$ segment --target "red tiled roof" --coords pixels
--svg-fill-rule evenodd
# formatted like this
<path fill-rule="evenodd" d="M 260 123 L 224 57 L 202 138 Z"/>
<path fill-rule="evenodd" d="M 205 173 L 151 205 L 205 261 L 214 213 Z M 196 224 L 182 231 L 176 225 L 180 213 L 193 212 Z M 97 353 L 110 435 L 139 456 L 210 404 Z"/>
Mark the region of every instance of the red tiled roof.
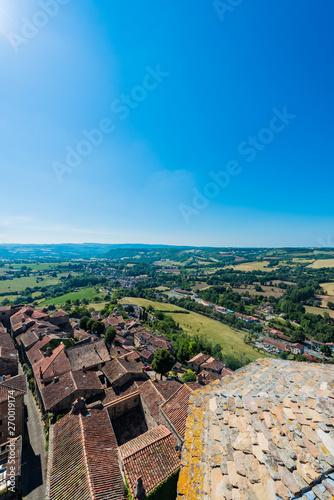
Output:
<path fill-rule="evenodd" d="M 224 368 L 225 364 L 221 361 L 212 357 L 205 362 L 201 364 L 200 368 L 203 369 L 208 370 L 206 369 L 211 369 L 215 371 L 220 371 Z"/>
<path fill-rule="evenodd" d="M 44 347 L 52 340 L 52 336 L 44 335 L 41 340 L 37 340 L 37 341 L 26 353 L 29 360 L 31 364 L 32 365 L 37 362 L 44 358 L 44 353 L 40 350 Z M 23 343 L 24 341 L 24 337 L 20 336 L 22 341 Z M 29 337 L 31 341 L 31 334 Z"/>
<path fill-rule="evenodd" d="M 50 485 L 50 500 L 121 500 L 125 499 L 124 485 L 118 463 L 116 439 L 106 410 L 98 410 L 92 409 L 87 416 L 67 414 L 54 425 L 53 450 L 49 458 L 51 462 Z"/>
<path fill-rule="evenodd" d="M 139 391 L 142 397 L 152 416 L 156 422 L 159 422 L 159 406 L 165 402 L 165 400 L 158 391 L 150 379 L 140 386 Z"/>
<path fill-rule="evenodd" d="M 56 311 L 50 315 L 51 318 L 60 317 L 67 317 L 69 316 L 68 313 L 67 313 L 61 309 L 60 309 Z"/>
<path fill-rule="evenodd" d="M 210 372 L 204 370 L 200 372 L 198 376 L 198 380 L 203 384 L 207 384 L 212 382 L 216 380 L 220 380 L 222 376 L 216 373 Z"/>
<path fill-rule="evenodd" d="M 119 449 L 120 455 L 125 473 L 133 497 L 137 478 L 142 476 L 143 485 L 147 495 L 155 488 L 180 468 L 180 458 L 178 452 L 175 450 L 176 444 L 171 432 L 161 425 L 152 429 L 123 445 Z"/>
<path fill-rule="evenodd" d="M 131 361 L 127 361 L 124 359 L 117 358 L 107 363 L 102 369 L 102 370 L 108 379 L 111 384 L 124 375 L 128 372 L 134 375 L 138 374 L 142 374 L 144 367 L 144 365 L 140 362 Z"/>
<path fill-rule="evenodd" d="M 185 435 L 187 414 L 188 410 L 189 402 L 189 398 L 193 391 L 188 385 L 184 383 L 178 391 L 161 406 L 161 408 L 172 424 L 178 433 L 181 437 L 183 439 Z M 200 389 L 201 385 L 197 384 Z"/>
<path fill-rule="evenodd" d="M 224 368 L 221 372 L 222 377 L 232 375 L 233 373 L 233 371 L 232 370 L 228 368 Z"/>
<path fill-rule="evenodd" d="M 199 365 L 204 362 L 206 362 L 209 358 L 209 356 L 205 354 L 201 353 L 199 353 L 191 359 L 190 358 L 189 363 L 194 363 L 198 365 Z"/>
<path fill-rule="evenodd" d="M 125 396 L 132 395 L 130 394 L 138 393 L 138 390 L 139 386 L 136 381 L 132 380 L 131 380 L 119 388 L 115 388 L 111 387 L 107 388 L 104 390 L 105 394 L 105 399 L 104 399 L 102 404 L 107 405 L 110 403 L 112 403 Z"/>
<path fill-rule="evenodd" d="M 104 341 L 103 339 L 98 341 L 71 347 L 67 351 L 67 355 L 73 371 L 77 371 L 82 369 L 83 367 L 90 368 L 106 362 L 110 360 L 110 356 Z"/>
<path fill-rule="evenodd" d="M 40 383 L 39 379 L 37 379 L 44 404 L 45 410 L 48 411 L 55 407 L 60 402 L 71 394 L 74 394 L 78 391 L 84 391 L 86 390 L 99 392 L 103 393 L 101 382 L 95 372 L 87 372 L 85 373 L 81 371 L 75 372 L 70 371 L 58 377 L 58 381 L 50 383 L 46 386 Z"/>
<path fill-rule="evenodd" d="M 140 359 L 140 355 L 135 351 L 130 351 L 132 352 L 128 352 L 120 356 L 119 359 L 125 359 L 129 361 L 139 361 Z"/>
<path fill-rule="evenodd" d="M 50 356 L 44 357 L 38 361 L 33 365 L 33 369 L 34 373 L 36 379 L 40 377 L 40 373 L 42 373 L 44 379 L 49 379 L 60 375 L 70 371 L 71 369 L 70 363 L 66 355 L 66 350 L 64 344 L 60 344 L 59 346 L 55 348 Z"/>
<path fill-rule="evenodd" d="M 140 356 L 146 360 L 150 358 L 152 356 L 152 352 L 148 351 L 147 349 L 144 349 L 140 352 Z"/>
<path fill-rule="evenodd" d="M 25 375 L 18 375 L 4 380 L 4 381 L 0 382 L 0 403 L 8 400 L 9 395 L 16 398 L 16 397 L 23 396 L 26 392 L 26 382 Z M 8 393 L 12 390 L 13 392 Z"/>
<path fill-rule="evenodd" d="M 3 333 L 0 333 L 0 356 L 3 357 L 10 357 L 11 354 L 14 354 L 14 358 L 18 356 L 18 353 L 15 347 L 12 339 L 9 333 L 5 332 L 1 332 Z"/>
<path fill-rule="evenodd" d="M 280 349 L 283 351 L 287 351 L 287 349 L 286 345 L 280 342 L 278 342 L 269 338 L 263 337 L 262 341 L 264 344 L 271 345 Z"/>

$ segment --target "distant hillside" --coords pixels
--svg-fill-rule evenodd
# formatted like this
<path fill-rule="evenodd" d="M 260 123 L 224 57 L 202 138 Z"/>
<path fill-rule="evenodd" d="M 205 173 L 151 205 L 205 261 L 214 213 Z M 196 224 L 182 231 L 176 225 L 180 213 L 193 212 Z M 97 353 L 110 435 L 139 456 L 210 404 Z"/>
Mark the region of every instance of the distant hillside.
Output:
<path fill-rule="evenodd" d="M 111 248 L 111 245 L 105 244 L 86 243 L 82 244 L 53 244 L 37 245 L 33 244 L 29 245 L 13 244 L 0 244 L 0 259 L 9 259 L 13 260 L 17 259 L 52 260 L 62 260 L 82 258 L 101 257 Z"/>
<path fill-rule="evenodd" d="M 130 244 L 103 244 L 93 243 L 73 244 L 70 243 L 66 244 L 0 244 L 0 259 L 4 259 L 17 260 L 21 259 L 44 260 L 66 260 L 70 259 L 102 257 L 111 258 L 134 257 L 140 251 L 147 255 L 154 250 L 171 248 L 179 251 L 190 247 L 174 247 L 166 245 Z"/>

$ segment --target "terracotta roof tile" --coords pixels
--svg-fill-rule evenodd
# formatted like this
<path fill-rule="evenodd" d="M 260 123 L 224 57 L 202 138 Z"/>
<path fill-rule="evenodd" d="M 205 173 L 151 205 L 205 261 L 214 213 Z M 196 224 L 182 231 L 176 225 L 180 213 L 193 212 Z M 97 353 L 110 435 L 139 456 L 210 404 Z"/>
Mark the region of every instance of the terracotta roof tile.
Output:
<path fill-rule="evenodd" d="M 168 418 L 175 429 L 182 439 L 185 435 L 187 414 L 188 413 L 189 399 L 193 391 L 188 384 L 185 384 L 180 387 L 178 391 L 165 402 L 161 407 L 162 410 Z M 198 384 L 197 385 L 199 387 L 203 387 Z"/>
<path fill-rule="evenodd" d="M 111 384 L 115 382 L 121 377 L 127 373 L 133 374 L 133 376 L 142 374 L 144 369 L 144 365 L 140 362 L 130 361 L 123 359 L 117 358 L 107 363 L 102 369 L 103 372 L 106 376 Z"/>
<path fill-rule="evenodd" d="M 79 391 L 95 391 L 96 395 L 100 392 L 103 395 L 103 391 L 101 383 L 95 372 L 88 372 L 84 373 L 83 371 L 75 372 L 70 371 L 58 377 L 58 380 L 45 386 L 41 383 L 39 379 L 37 381 L 44 404 L 45 410 L 48 411 L 52 410 L 55 406 L 70 395 L 73 395 L 72 400 L 74 400 L 77 396 Z M 81 393 L 80 395 L 84 397 Z"/>
<path fill-rule="evenodd" d="M 143 481 L 143 485 L 147 494 L 171 475 L 178 470 L 180 463 L 179 453 L 175 450 L 176 444 L 171 432 L 161 425 L 122 445 L 119 449 L 121 459 L 131 492 L 133 496 L 137 478 L 141 476 Z"/>
<path fill-rule="evenodd" d="M 103 339 L 98 341 L 71 347 L 67 350 L 67 354 L 72 370 L 75 371 L 81 370 L 84 366 L 87 370 L 88 369 L 104 363 L 110 360 L 110 356 L 107 348 Z"/>
<path fill-rule="evenodd" d="M 106 410 L 90 410 L 89 416 L 67 414 L 54 425 L 53 452 L 49 458 L 51 462 L 50 485 L 50 500 L 107 500 L 121 500 L 125 499 L 124 487 L 117 456 L 117 445 L 115 436 Z"/>
<path fill-rule="evenodd" d="M 26 394 L 26 380 L 25 375 L 17 375 L 6 379 L 0 383 L 0 403 L 8 400 L 9 391 L 15 391 L 9 395 L 12 397 L 18 397 Z"/>
<path fill-rule="evenodd" d="M 53 350 L 51 355 L 44 357 L 38 361 L 33 365 L 33 369 L 34 373 L 36 379 L 40 378 L 40 374 L 42 374 L 44 380 L 50 379 L 70 371 L 71 369 L 70 363 L 66 355 L 66 350 L 64 344 L 61 344 Z"/>

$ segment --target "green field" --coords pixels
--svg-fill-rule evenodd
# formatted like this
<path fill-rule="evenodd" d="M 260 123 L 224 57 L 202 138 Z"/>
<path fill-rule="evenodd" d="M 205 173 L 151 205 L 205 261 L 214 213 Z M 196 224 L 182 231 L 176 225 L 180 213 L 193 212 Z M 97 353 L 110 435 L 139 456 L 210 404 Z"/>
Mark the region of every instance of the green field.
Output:
<path fill-rule="evenodd" d="M 258 352 L 250 346 L 244 343 L 243 339 L 246 332 L 241 332 L 233 329 L 227 325 L 208 317 L 192 312 L 188 314 L 172 313 L 169 314 L 181 327 L 185 331 L 190 335 L 201 334 L 205 334 L 209 340 L 216 342 L 221 344 L 223 355 L 232 355 L 240 359 L 248 358 L 253 361 L 261 357 L 270 357 L 266 354 Z M 119 302 L 127 304 L 134 304 L 146 307 L 151 304 L 155 309 L 165 311 L 184 311 L 186 310 L 172 304 L 156 302 L 141 298 L 125 297 Z"/>
<path fill-rule="evenodd" d="M 68 300 L 73 300 L 80 299 L 78 300 L 86 299 L 90 301 L 95 295 L 100 297 L 104 295 L 96 291 L 95 287 L 88 287 L 76 292 L 73 292 L 65 294 L 64 295 L 43 301 L 38 304 L 38 307 L 44 307 L 53 304 L 57 305 L 64 304 Z M 100 304 L 93 304 L 92 307 L 98 306 Z"/>
<path fill-rule="evenodd" d="M 45 279 L 41 279 L 42 277 L 24 277 L 20 278 L 14 278 L 11 280 L 0 281 L 0 293 L 13 292 L 18 291 L 16 292 L 21 292 L 27 288 L 27 287 L 34 288 L 35 286 L 44 287 L 52 285 L 55 285 L 59 283 L 59 278 L 47 277 Z"/>
<path fill-rule="evenodd" d="M 307 266 L 308 268 L 319 269 L 328 267 L 329 268 L 333 268 L 334 266 L 334 259 L 322 259 L 314 261 L 312 264 L 311 264 Z"/>
<path fill-rule="evenodd" d="M 52 271 L 56 268 L 60 266 L 66 266 L 70 263 L 68 262 L 63 262 L 59 263 L 30 263 L 10 264 L 6 264 L 2 267 L 0 267 L 0 270 L 7 271 L 11 269 L 20 269 L 24 266 L 28 269 L 34 270 L 37 271 L 43 271 L 48 270 Z"/>

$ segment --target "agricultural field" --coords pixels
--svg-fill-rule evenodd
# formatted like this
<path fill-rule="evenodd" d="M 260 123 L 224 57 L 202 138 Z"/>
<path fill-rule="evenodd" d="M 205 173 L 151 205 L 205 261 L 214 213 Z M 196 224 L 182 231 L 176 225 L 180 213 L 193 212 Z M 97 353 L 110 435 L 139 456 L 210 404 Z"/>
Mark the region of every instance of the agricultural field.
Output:
<path fill-rule="evenodd" d="M 31 269 L 35 271 L 52 271 L 56 268 L 60 266 L 64 267 L 65 266 L 69 266 L 67 265 L 71 262 L 41 262 L 43 263 L 38 263 L 32 264 L 34 263 L 8 264 L 4 264 L 4 266 L 0 267 L 0 271 L 9 271 L 12 269 L 21 269 L 21 267 L 26 267 L 27 269 Z"/>
<path fill-rule="evenodd" d="M 223 355 L 232 355 L 242 360 L 247 357 L 252 361 L 262 357 L 270 357 L 266 354 L 258 352 L 250 346 L 245 344 L 243 340 L 245 333 L 233 329 L 227 325 L 208 317 L 192 312 L 186 314 L 167 312 L 181 327 L 185 331 L 190 335 L 201 334 L 205 334 L 209 340 L 216 342 L 221 344 Z M 155 309 L 165 311 L 186 311 L 186 310 L 172 304 L 161 303 L 139 298 L 129 297 L 125 297 L 120 302 L 126 304 L 134 304 L 146 307 L 150 305 Z"/>
<path fill-rule="evenodd" d="M 95 287 L 89 287 L 78 291 L 65 294 L 61 296 L 52 298 L 45 301 L 41 301 L 38 305 L 38 307 L 45 307 L 51 304 L 54 304 L 58 306 L 65 303 L 67 299 L 72 301 L 78 299 L 80 300 L 87 299 L 89 302 L 94 296 L 103 297 L 104 295 L 97 291 Z M 95 307 L 96 304 L 91 307 Z"/>
<path fill-rule="evenodd" d="M 231 266 L 225 266 L 225 270 L 227 268 L 231 268 L 231 267 L 235 270 L 243 271 L 245 272 L 265 270 L 266 267 L 268 266 L 269 262 L 260 262 L 256 261 L 254 262 L 249 262 L 235 265 Z"/>
<path fill-rule="evenodd" d="M 192 291 L 201 290 L 209 289 L 212 285 L 209 285 L 205 282 L 201 282 L 203 283 L 199 283 L 191 287 L 192 289 Z"/>
<path fill-rule="evenodd" d="M 324 283 L 320 284 L 324 291 L 326 291 L 328 295 L 330 295 L 334 296 L 334 282 L 332 283 Z"/>
<path fill-rule="evenodd" d="M 59 283 L 59 278 L 63 274 L 59 274 L 57 278 L 49 277 L 45 277 L 39 276 L 37 277 L 33 276 L 17 278 L 14 278 L 11 280 L 0 281 L 0 293 L 13 292 L 20 292 L 24 291 L 27 287 L 34 288 L 35 286 L 44 287 L 52 285 L 55 285 Z"/>
<path fill-rule="evenodd" d="M 334 266 L 334 260 L 333 258 L 331 259 L 320 259 L 315 261 L 311 264 L 307 266 L 308 268 L 319 269 L 328 267 L 329 268 L 333 268 Z"/>
<path fill-rule="evenodd" d="M 327 308 L 322 308 L 311 306 L 304 306 L 306 310 L 307 313 L 311 313 L 316 315 L 320 315 L 319 314 L 323 316 L 326 311 L 330 316 L 332 318 L 334 318 L 334 310 L 331 310 Z"/>
<path fill-rule="evenodd" d="M 170 289 L 169 287 L 161 286 L 157 286 L 159 287 L 155 287 L 155 290 L 163 292 L 171 290 Z"/>
<path fill-rule="evenodd" d="M 246 288 L 246 286 L 241 288 L 233 288 L 233 291 L 238 293 L 240 294 L 244 294 L 247 290 L 251 296 L 254 295 L 261 295 L 267 297 L 268 297 L 272 296 L 276 298 L 280 298 L 284 293 L 284 290 L 281 289 L 276 287 L 267 286 L 261 285 L 261 290 L 262 288 L 263 292 L 256 291 L 254 286 L 249 284 Z"/>
<path fill-rule="evenodd" d="M 333 302 L 334 304 L 334 295 L 316 295 L 316 298 L 320 298 L 322 300 L 321 305 L 322 307 L 327 308 L 327 303 L 329 302 Z"/>

